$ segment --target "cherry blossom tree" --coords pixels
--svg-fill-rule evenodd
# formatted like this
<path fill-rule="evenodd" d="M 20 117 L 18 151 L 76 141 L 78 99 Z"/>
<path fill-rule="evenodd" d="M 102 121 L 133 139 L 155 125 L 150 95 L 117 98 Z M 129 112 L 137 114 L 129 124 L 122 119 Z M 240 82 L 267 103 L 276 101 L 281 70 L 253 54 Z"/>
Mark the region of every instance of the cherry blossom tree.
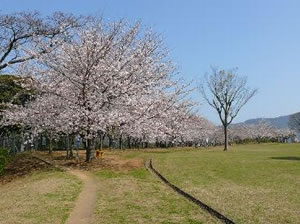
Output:
<path fill-rule="evenodd" d="M 80 135 L 84 142 L 86 153 L 86 161 L 90 161 L 92 157 L 92 150 L 96 144 L 96 140 L 100 137 L 101 144 L 105 135 L 112 139 L 119 139 L 119 147 L 122 147 L 122 141 L 127 138 L 129 146 L 131 139 L 147 147 L 148 143 L 157 144 L 163 144 L 167 146 L 180 144 L 189 145 L 207 145 L 213 142 L 220 142 L 216 138 L 216 127 L 193 111 L 194 102 L 188 101 L 186 97 L 190 90 L 172 77 L 176 74 L 176 67 L 168 58 L 168 52 L 164 47 L 159 36 L 152 32 L 143 29 L 139 23 L 130 25 L 123 21 L 106 23 L 102 19 L 90 17 L 85 25 L 72 30 L 72 34 L 66 38 L 57 38 L 58 43 L 55 48 L 46 44 L 41 39 L 38 43 L 48 54 L 41 54 L 36 48 L 31 48 L 28 54 L 34 55 L 34 61 L 29 60 L 19 66 L 19 73 L 31 81 L 26 84 L 35 90 L 36 94 L 33 100 L 21 107 L 11 106 L 5 117 L 7 124 L 16 124 L 30 129 L 34 137 L 41 133 L 46 134 L 50 139 L 57 138 L 62 135 Z"/>
<path fill-rule="evenodd" d="M 175 67 L 167 58 L 167 53 L 157 35 L 149 31 L 143 32 L 138 23 L 131 26 L 122 21 L 111 23 L 105 23 L 101 20 L 95 19 L 89 22 L 88 26 L 79 29 L 73 39 L 63 43 L 55 49 L 46 54 L 41 54 L 36 58 L 36 62 L 22 66 L 23 75 L 33 75 L 35 80 L 35 87 L 39 92 L 39 103 L 47 102 L 47 107 L 56 108 L 57 115 L 47 115 L 47 109 L 40 115 L 59 120 L 54 123 L 57 129 L 70 126 L 73 132 L 79 133 L 86 142 L 86 161 L 90 161 L 93 141 L 99 132 L 104 132 L 112 126 L 120 126 L 124 121 L 129 120 L 133 113 L 126 113 L 126 111 L 142 109 L 141 104 L 146 98 L 150 99 L 163 91 L 169 92 L 174 84 L 170 77 L 174 72 Z M 45 117 L 37 119 L 44 120 Z"/>
<path fill-rule="evenodd" d="M 288 128 L 280 128 L 282 129 L 277 129 L 276 132 L 276 137 L 277 137 L 279 142 L 286 143 L 290 140 L 292 143 L 296 137 L 296 131 L 292 129 Z"/>
<path fill-rule="evenodd" d="M 270 141 L 287 142 L 288 139 L 293 139 L 296 135 L 295 131 L 291 129 L 285 128 L 276 128 L 264 121 L 258 122 L 260 123 L 246 125 L 246 124 L 230 126 L 229 130 L 232 142 L 235 142 L 252 141 L 259 143 L 266 141 Z"/>
<path fill-rule="evenodd" d="M 76 17 L 73 15 L 60 12 L 56 12 L 51 16 L 47 17 L 43 17 L 37 12 L 18 12 L 20 13 L 4 14 L 0 14 L 0 72 L 7 68 L 29 60 L 35 59 L 38 55 L 47 53 L 50 49 L 54 48 L 59 44 L 61 40 L 68 38 L 68 33 L 74 28 L 82 25 L 81 17 Z"/>
<path fill-rule="evenodd" d="M 124 114 L 128 119 L 122 119 L 121 127 L 122 133 L 135 139 L 139 139 L 145 143 L 163 142 L 172 144 L 179 140 L 180 133 L 186 119 L 189 115 L 189 112 L 194 103 L 186 100 L 179 100 L 186 92 L 180 86 L 176 91 L 167 93 L 162 91 L 158 93 L 144 96 L 143 99 L 139 99 L 136 101 L 137 107 L 130 107 L 128 111 Z"/>
<path fill-rule="evenodd" d="M 298 113 L 296 113 L 290 116 L 289 119 L 288 124 L 290 128 L 298 132 L 300 132 L 300 112 Z"/>

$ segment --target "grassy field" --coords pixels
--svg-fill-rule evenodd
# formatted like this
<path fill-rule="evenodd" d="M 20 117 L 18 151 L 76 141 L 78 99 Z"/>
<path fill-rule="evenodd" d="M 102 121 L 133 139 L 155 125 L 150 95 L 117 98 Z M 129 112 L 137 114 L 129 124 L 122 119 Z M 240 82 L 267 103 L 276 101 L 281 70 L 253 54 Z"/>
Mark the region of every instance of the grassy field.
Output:
<path fill-rule="evenodd" d="M 144 168 L 142 161 L 152 158 L 154 167 L 162 173 L 168 180 L 238 223 L 300 223 L 300 144 L 255 144 L 232 146 L 228 152 L 223 152 L 221 147 L 212 148 L 166 149 L 132 151 L 109 151 L 105 153 L 106 161 L 111 163 L 106 166 L 95 166 L 97 170 L 91 171 L 98 184 L 99 189 L 96 208 L 94 212 L 95 218 L 93 224 L 143 223 L 181 224 L 218 223 L 218 221 L 185 199 L 179 196 L 158 180 L 158 178 Z M 65 223 L 66 220 L 82 186 L 80 180 L 67 173 L 47 169 L 32 172 L 28 175 L 14 179 L 13 181 L 0 186 L 0 224 L 35 223 Z"/>
<path fill-rule="evenodd" d="M 200 210 L 194 205 L 183 199 L 170 190 L 155 177 L 145 169 L 136 169 L 131 171 L 125 172 L 99 171 L 95 173 L 99 182 L 99 193 L 97 205 L 95 213 L 96 218 L 94 224 L 117 224 L 138 223 L 142 224 L 147 223 L 162 223 L 166 224 L 177 223 L 188 223 L 192 224 L 209 223 L 215 223 L 214 219 L 204 212 Z"/>
<path fill-rule="evenodd" d="M 36 171 L 28 176 L 22 177 L 7 184 L 0 186 L 0 194 L 1 198 L 0 203 L 0 224 L 39 224 L 43 223 L 56 224 L 65 223 L 71 209 L 81 189 L 81 183 L 78 179 L 67 173 L 51 170 L 49 171 Z"/>
<path fill-rule="evenodd" d="M 300 144 L 256 144 L 235 146 L 227 152 L 223 152 L 221 148 L 186 150 L 159 150 L 143 152 L 139 151 L 123 152 L 117 152 L 113 153 L 125 158 L 142 158 L 146 159 L 153 158 L 154 166 L 173 183 L 224 214 L 238 223 L 300 223 Z M 101 190 L 96 214 L 101 222 L 106 223 L 214 223 L 217 221 L 211 219 L 184 199 L 180 199 L 175 193 L 165 187 L 143 169 L 132 173 L 108 172 L 101 171 L 96 174 L 101 182 Z"/>

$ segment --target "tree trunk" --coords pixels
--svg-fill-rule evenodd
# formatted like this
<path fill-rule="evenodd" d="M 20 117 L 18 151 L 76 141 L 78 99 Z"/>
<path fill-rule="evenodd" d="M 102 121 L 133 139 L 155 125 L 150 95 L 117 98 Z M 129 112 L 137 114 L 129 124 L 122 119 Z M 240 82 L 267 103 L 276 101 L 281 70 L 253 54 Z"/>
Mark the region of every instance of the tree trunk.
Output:
<path fill-rule="evenodd" d="M 113 140 L 112 136 L 108 135 L 109 141 L 109 148 L 111 149 L 113 145 Z"/>
<path fill-rule="evenodd" d="M 141 144 L 141 139 L 138 139 L 138 150 L 140 150 Z"/>
<path fill-rule="evenodd" d="M 130 150 L 131 146 L 131 137 L 128 137 L 127 139 L 128 143 L 128 147 Z"/>
<path fill-rule="evenodd" d="M 89 162 L 90 162 L 92 158 L 92 152 L 91 154 L 92 149 L 91 144 L 91 139 L 87 139 L 86 142 L 85 146 L 86 148 L 86 160 L 84 161 Z"/>
<path fill-rule="evenodd" d="M 52 138 L 50 135 L 49 144 L 49 152 L 47 153 L 52 154 L 52 150 L 53 152 L 52 147 Z"/>
<path fill-rule="evenodd" d="M 159 147 L 159 143 L 158 139 L 156 139 L 155 146 L 157 149 Z"/>
<path fill-rule="evenodd" d="M 24 138 L 24 133 L 22 130 L 21 135 L 21 142 L 20 151 L 21 153 L 25 151 Z"/>
<path fill-rule="evenodd" d="M 119 140 L 119 149 L 122 150 L 123 148 L 123 144 L 121 143 L 123 143 L 122 139 L 122 135 L 120 135 Z"/>
<path fill-rule="evenodd" d="M 72 144 L 70 144 L 70 137 L 73 137 L 68 135 L 66 136 L 65 137 L 65 145 L 67 153 L 67 159 L 72 159 L 73 157 L 72 145 L 71 147 Z M 72 140 L 71 141 L 72 143 Z"/>
<path fill-rule="evenodd" d="M 69 152 L 70 158 L 73 158 L 74 157 L 73 152 L 74 138 L 71 134 L 71 136 L 68 135 L 68 142 Z M 71 145 L 70 142 L 70 138 L 71 140 Z"/>
<path fill-rule="evenodd" d="M 103 143 L 104 137 L 102 133 L 100 135 L 100 150 L 104 149 L 103 148 Z"/>
<path fill-rule="evenodd" d="M 224 135 L 225 139 L 224 144 L 224 151 L 227 151 L 228 149 L 228 127 L 226 126 L 224 126 Z"/>
<path fill-rule="evenodd" d="M 68 145 L 67 138 L 68 137 L 64 136 L 64 145 L 66 152 L 66 159 L 69 159 L 69 154 Z"/>

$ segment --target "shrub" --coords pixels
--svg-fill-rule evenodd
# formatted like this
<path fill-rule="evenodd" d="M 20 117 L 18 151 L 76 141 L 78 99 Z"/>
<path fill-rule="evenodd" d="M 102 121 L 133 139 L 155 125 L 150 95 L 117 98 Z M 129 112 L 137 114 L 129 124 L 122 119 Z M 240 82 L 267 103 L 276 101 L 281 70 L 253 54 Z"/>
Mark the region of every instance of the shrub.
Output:
<path fill-rule="evenodd" d="M 3 148 L 0 148 L 0 174 L 2 174 L 4 168 L 8 161 L 9 153 L 8 155 L 8 150 Z"/>

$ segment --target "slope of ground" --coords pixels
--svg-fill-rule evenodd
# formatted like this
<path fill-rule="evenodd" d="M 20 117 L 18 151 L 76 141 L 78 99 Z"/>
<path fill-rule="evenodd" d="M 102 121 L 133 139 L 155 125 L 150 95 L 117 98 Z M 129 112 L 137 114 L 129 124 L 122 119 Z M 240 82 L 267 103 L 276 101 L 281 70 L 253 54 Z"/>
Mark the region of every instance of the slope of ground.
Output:
<path fill-rule="evenodd" d="M 29 153 L 24 153 L 11 158 L 9 162 L 4 169 L 4 171 L 2 175 L 0 175 L 0 184 L 4 184 L 12 181 L 19 178 L 27 175 L 35 171 L 41 170 L 44 171 L 52 170 L 54 168 L 51 166 L 41 161 L 36 158 L 32 157 L 33 156 Z"/>

